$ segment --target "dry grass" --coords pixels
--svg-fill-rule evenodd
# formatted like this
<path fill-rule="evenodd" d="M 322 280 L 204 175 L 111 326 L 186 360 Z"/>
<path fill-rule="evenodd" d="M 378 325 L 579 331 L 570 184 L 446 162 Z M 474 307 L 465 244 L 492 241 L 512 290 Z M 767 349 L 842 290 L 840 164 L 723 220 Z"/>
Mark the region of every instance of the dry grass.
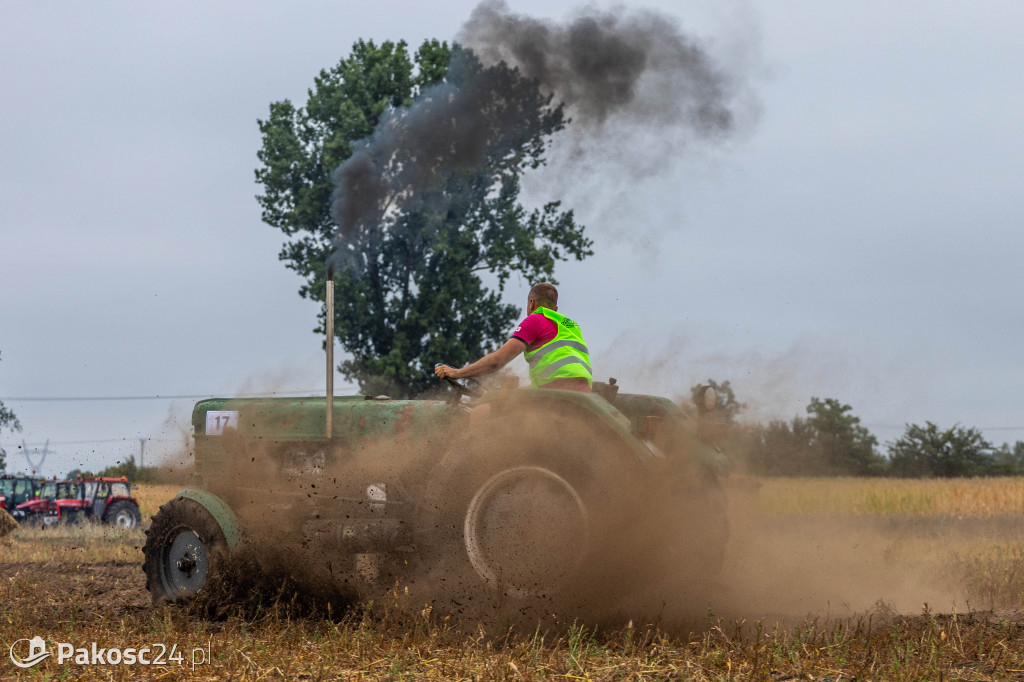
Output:
<path fill-rule="evenodd" d="M 80 679 L 291 679 L 468 680 L 472 679 L 689 680 L 753 679 L 758 680 L 831 679 L 935 680 L 945 676 L 979 680 L 1012 679 L 1024 671 L 1024 622 L 985 614 L 917 615 L 897 618 L 874 614 L 842 622 L 807 621 L 788 627 L 764 621 L 728 622 L 709 615 L 702 630 L 692 634 L 668 633 L 655 627 L 622 627 L 598 631 L 576 623 L 542 632 L 511 632 L 496 638 L 456 630 L 426 611 L 417 617 L 376 605 L 338 620 L 293 616 L 285 603 L 268 604 L 262 614 L 249 619 L 203 620 L 178 607 L 147 608 L 133 605 L 119 610 L 114 599 L 107 609 L 88 597 L 88 576 L 73 577 L 61 600 L 46 597 L 48 583 L 37 577 L 16 574 L 0 583 L 0 641 L 4 646 L 22 636 L 42 632 L 50 642 L 70 642 L 76 646 L 139 647 L 155 643 L 176 644 L 184 654 L 185 666 L 58 666 L 54 660 L 43 662 L 37 673 Z M 193 671 L 187 664 L 193 649 L 209 645 L 212 659 Z M 7 663 L 5 678 L 16 678 L 19 672 Z"/>
<path fill-rule="evenodd" d="M 0 548 L 0 564 L 49 562 L 83 564 L 114 562 L 132 562 L 141 561 L 141 548 L 144 542 L 144 536 L 141 529 L 130 531 L 97 524 L 87 523 L 73 526 L 58 526 L 46 529 L 31 527 L 20 527 L 4 540 Z"/>
<path fill-rule="evenodd" d="M 141 484 L 134 486 L 134 492 L 139 505 L 144 525 L 147 525 L 152 515 L 156 514 L 160 506 L 173 498 L 175 494 L 186 486 L 171 484 Z"/>
<path fill-rule="evenodd" d="M 764 515 L 814 515 L 927 516 L 949 516 L 957 518 L 988 518 L 1006 515 L 1024 515 L 1024 478 L 1003 477 L 998 478 L 950 479 L 811 478 L 779 478 L 763 479 L 757 498 L 757 508 Z"/>
<path fill-rule="evenodd" d="M 53 658 L 24 673 L 5 660 L 0 677 L 46 679 L 370 679 L 393 680 L 413 679 L 774 680 L 812 679 L 847 680 L 1024 679 L 1024 618 L 1019 611 L 895 614 L 883 605 L 869 613 L 832 621 L 812 616 L 787 623 L 761 616 L 726 620 L 708 611 L 692 629 L 614 623 L 598 630 L 576 623 L 494 637 L 454 628 L 441 614 L 398 607 L 403 595 L 394 591 L 390 600 L 344 614 L 312 614 L 298 610 L 286 595 L 215 620 L 183 607 L 150 607 L 139 565 L 142 533 L 119 533 L 88 527 L 45 531 L 36 536 L 21 528 L 0 545 L 0 647 L 39 633 L 52 642 L 72 642 L 77 646 L 138 647 L 153 643 L 176 644 L 188 660 L 193 648 L 211 646 L 212 661 L 193 670 L 186 666 L 58 666 Z M 829 514 L 917 523 L 948 515 L 988 519 L 1010 515 L 1021 488 L 1008 479 L 954 482 L 822 480 L 766 480 L 752 506 L 760 513 L 782 519 Z M 907 553 L 945 551 L 947 565 L 981 601 L 986 592 L 1003 606 L 1024 607 L 1024 549 L 983 531 L 948 535 L 938 532 L 917 534 L 903 549 Z M 167 486 L 139 491 L 145 519 L 178 488 Z M 932 507 L 902 501 L 931 498 Z M 997 528 L 987 521 L 976 528 Z"/>

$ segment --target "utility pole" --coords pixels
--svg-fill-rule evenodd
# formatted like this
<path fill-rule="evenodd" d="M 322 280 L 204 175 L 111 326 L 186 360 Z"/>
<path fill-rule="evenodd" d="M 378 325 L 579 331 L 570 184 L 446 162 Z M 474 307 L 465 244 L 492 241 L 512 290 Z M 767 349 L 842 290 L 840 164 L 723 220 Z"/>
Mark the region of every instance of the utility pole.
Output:
<path fill-rule="evenodd" d="M 144 466 L 144 454 L 145 446 L 147 439 L 145 438 L 139 438 L 140 444 L 140 448 L 139 469 L 142 469 Z"/>
<path fill-rule="evenodd" d="M 335 370 L 333 365 L 334 349 L 334 283 L 333 279 L 334 273 L 333 266 L 328 265 L 326 283 L 325 298 L 326 364 L 327 362 L 326 383 L 325 412 L 326 417 L 325 424 L 325 434 L 328 440 L 333 437 L 333 406 L 334 390 L 333 383 Z"/>

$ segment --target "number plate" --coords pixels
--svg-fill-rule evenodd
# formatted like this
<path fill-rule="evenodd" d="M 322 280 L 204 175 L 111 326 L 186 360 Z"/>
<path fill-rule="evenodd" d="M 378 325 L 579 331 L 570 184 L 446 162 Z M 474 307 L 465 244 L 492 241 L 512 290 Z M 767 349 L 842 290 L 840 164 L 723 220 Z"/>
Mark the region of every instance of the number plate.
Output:
<path fill-rule="evenodd" d="M 206 422 L 205 435 L 210 436 L 217 436 L 222 435 L 225 428 L 238 429 L 238 411 L 208 411 L 206 414 Z"/>

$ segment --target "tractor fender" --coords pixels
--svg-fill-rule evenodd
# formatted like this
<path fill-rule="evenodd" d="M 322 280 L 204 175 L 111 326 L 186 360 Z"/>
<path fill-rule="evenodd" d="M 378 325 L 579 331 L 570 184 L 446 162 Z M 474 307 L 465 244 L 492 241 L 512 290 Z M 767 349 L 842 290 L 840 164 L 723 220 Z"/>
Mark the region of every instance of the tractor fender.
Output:
<path fill-rule="evenodd" d="M 230 549 L 234 548 L 241 543 L 242 536 L 241 527 L 236 516 L 228 504 L 214 494 L 202 489 L 188 488 L 177 493 L 176 497 L 189 499 L 199 504 L 210 513 L 221 529 Z"/>
<path fill-rule="evenodd" d="M 622 444 L 624 451 L 629 453 L 643 465 L 651 464 L 656 457 L 630 432 L 630 419 L 604 399 L 595 394 L 569 390 L 526 388 L 508 392 L 497 392 L 493 395 L 484 396 L 483 404 L 492 403 L 496 411 L 506 407 L 546 411 L 547 410 L 571 412 L 581 418 L 603 426 L 608 437 L 616 439 Z"/>

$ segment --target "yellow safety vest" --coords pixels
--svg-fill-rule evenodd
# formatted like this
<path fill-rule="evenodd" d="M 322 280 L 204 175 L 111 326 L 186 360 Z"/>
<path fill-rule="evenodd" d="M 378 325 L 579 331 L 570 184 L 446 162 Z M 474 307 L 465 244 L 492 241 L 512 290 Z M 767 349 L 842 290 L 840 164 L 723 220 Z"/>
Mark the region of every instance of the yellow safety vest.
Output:
<path fill-rule="evenodd" d="M 540 387 L 557 379 L 568 378 L 585 378 L 592 387 L 593 381 L 588 349 L 576 322 L 555 311 L 540 306 L 535 311 L 556 323 L 557 333 L 553 339 L 536 350 L 525 353 L 525 358 L 530 366 L 529 373 L 532 387 Z"/>

